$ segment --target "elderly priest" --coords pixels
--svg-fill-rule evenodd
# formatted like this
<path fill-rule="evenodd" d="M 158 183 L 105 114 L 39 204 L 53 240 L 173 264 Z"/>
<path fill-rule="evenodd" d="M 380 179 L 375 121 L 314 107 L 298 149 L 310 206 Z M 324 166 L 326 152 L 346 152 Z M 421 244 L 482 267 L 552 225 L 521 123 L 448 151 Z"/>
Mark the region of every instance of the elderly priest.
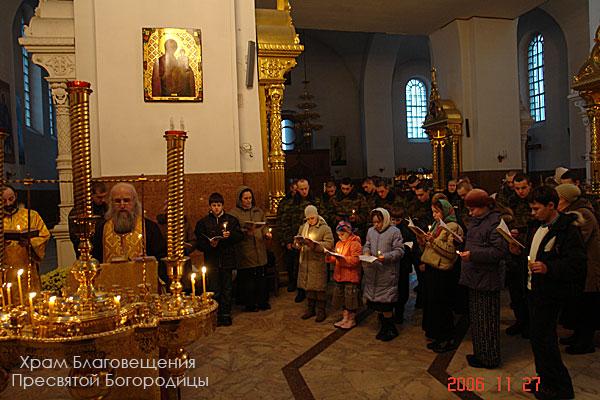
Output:
<path fill-rule="evenodd" d="M 144 218 L 145 230 L 145 250 L 142 242 L 142 208 L 136 191 L 133 185 L 125 183 L 118 183 L 112 187 L 109 195 L 108 208 L 105 218 L 97 224 L 95 234 L 92 241 L 92 256 L 103 263 L 130 261 L 145 254 L 154 257 L 159 261 L 166 256 L 166 243 L 157 224 L 150 220 Z M 167 282 L 166 272 L 163 268 L 159 268 L 159 276 L 163 281 Z"/>

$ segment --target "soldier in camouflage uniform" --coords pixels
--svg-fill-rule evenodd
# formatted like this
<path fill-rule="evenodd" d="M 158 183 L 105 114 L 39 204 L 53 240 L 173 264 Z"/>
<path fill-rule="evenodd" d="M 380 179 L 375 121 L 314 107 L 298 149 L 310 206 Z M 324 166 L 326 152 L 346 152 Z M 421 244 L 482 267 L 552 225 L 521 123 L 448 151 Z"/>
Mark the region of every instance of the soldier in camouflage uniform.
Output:
<path fill-rule="evenodd" d="M 293 246 L 295 236 L 297 235 L 299 227 L 304 223 L 304 209 L 311 204 L 317 207 L 319 213 L 323 212 L 320 199 L 312 194 L 308 181 L 305 179 L 299 179 L 297 185 L 297 193 L 290 201 L 285 203 L 283 208 L 280 213 L 280 217 L 278 225 L 280 230 L 281 240 L 287 250 L 294 252 L 297 260 L 299 255 L 297 250 Z M 298 264 L 296 260 L 293 269 L 288 269 L 289 280 L 295 282 L 297 281 Z M 295 301 L 300 302 L 304 300 L 306 295 L 304 289 L 299 289 Z"/>
<path fill-rule="evenodd" d="M 335 226 L 341 221 L 345 220 L 350 222 L 357 232 L 355 232 L 363 241 L 366 234 L 367 223 L 369 218 L 369 214 L 371 210 L 364 196 L 356 190 L 350 178 L 344 178 L 340 183 L 340 191 L 332 200 L 335 222 Z"/>
<path fill-rule="evenodd" d="M 514 177 L 516 176 L 517 172 L 513 170 L 506 173 L 505 177 L 501 186 L 495 198 L 496 202 L 504 206 L 510 206 L 510 204 L 513 200 L 511 199 L 516 195 L 514 191 Z"/>
<path fill-rule="evenodd" d="M 510 336 L 520 334 L 526 338 L 528 337 L 529 321 L 529 315 L 526 297 L 527 273 L 528 275 L 526 254 L 522 251 L 522 255 L 511 255 L 507 265 L 506 278 L 506 283 L 509 290 L 511 305 L 516 318 L 516 322 L 506 329 L 506 333 Z M 514 187 L 515 195 L 509 205 L 513 213 L 513 220 L 509 225 L 512 235 L 523 244 L 527 244 L 527 226 L 533 219 L 529 205 L 530 201 L 529 197 L 532 190 L 532 185 L 529 178 L 525 175 L 519 172 L 514 178 Z"/>
<path fill-rule="evenodd" d="M 406 215 L 408 205 L 404 198 L 391 191 L 387 183 L 383 180 L 379 180 L 376 185 L 376 191 L 377 195 L 375 198 L 375 203 L 374 208 L 380 207 L 386 209 L 390 214 L 395 213 L 398 215 Z"/>
<path fill-rule="evenodd" d="M 363 180 L 362 184 L 363 194 L 368 204 L 369 212 L 376 207 L 375 202 L 377 196 L 376 189 L 373 178 L 368 177 Z"/>
<path fill-rule="evenodd" d="M 408 216 L 412 219 L 414 224 L 421 228 L 423 231 L 428 232 L 430 227 L 433 223 L 433 218 L 431 206 L 431 189 L 423 182 L 421 182 L 415 186 L 415 199 L 408 205 Z M 417 274 L 418 285 L 415 289 L 417 296 L 415 304 L 415 308 L 422 308 L 424 300 L 426 297 L 425 291 L 426 289 L 424 283 L 425 281 L 423 273 L 419 268 L 415 268 L 416 276 Z"/>
<path fill-rule="evenodd" d="M 325 184 L 325 189 L 321 196 L 321 203 L 323 210 L 321 210 L 319 215 L 323 217 L 326 221 L 328 225 L 334 230 L 337 224 L 335 209 L 334 200 L 339 191 L 337 188 L 336 182 L 333 180 L 328 180 Z M 338 235 L 334 235 L 336 239 Z"/>

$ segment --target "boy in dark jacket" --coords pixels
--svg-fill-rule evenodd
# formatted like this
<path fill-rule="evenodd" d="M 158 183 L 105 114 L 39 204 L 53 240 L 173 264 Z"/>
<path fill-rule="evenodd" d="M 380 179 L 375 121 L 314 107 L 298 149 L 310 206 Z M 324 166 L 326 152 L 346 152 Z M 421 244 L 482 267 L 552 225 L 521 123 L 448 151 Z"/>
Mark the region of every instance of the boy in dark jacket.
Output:
<path fill-rule="evenodd" d="M 215 293 L 215 297 L 219 304 L 217 326 L 228 326 L 232 324 L 231 314 L 232 292 L 232 270 L 237 268 L 237 259 L 235 245 L 243 239 L 243 235 L 241 231 L 239 221 L 231 215 L 224 212 L 223 208 L 224 200 L 220 193 L 212 193 L 209 198 L 210 211 L 206 217 L 197 222 L 195 229 L 195 234 L 197 242 L 197 248 L 204 253 L 204 258 L 207 268 L 208 289 Z"/>
<path fill-rule="evenodd" d="M 537 372 L 540 379 L 539 387 L 535 394 L 537 399 L 569 399 L 574 397 L 572 382 L 568 371 L 561 359 L 556 330 L 559 313 L 567 299 L 583 289 L 585 279 L 586 251 L 580 232 L 574 223 L 576 216 L 558 212 L 557 208 L 559 200 L 557 192 L 552 188 L 544 186 L 534 189 L 529 203 L 537 223 L 530 225 L 528 232 L 528 267 L 529 271 L 527 283 L 531 333 L 530 339 Z M 513 254 L 518 254 L 520 249 L 511 244 L 510 249 Z"/>

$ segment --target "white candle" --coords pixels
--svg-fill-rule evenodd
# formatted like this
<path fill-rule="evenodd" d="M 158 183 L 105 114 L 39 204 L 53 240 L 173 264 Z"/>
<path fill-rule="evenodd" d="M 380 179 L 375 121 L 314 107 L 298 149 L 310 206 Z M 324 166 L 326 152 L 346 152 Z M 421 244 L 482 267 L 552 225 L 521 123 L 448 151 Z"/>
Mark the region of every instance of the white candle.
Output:
<path fill-rule="evenodd" d="M 204 265 L 201 269 L 202 275 L 203 293 L 202 298 L 203 296 L 203 301 L 206 301 L 207 297 L 206 292 L 206 275 L 207 269 Z"/>
<path fill-rule="evenodd" d="M 226 220 L 223 224 L 223 230 L 226 231 L 227 231 L 227 227 L 228 223 Z"/>
<path fill-rule="evenodd" d="M 11 291 L 12 283 L 7 283 L 6 287 L 7 287 L 8 304 L 9 308 L 12 304 Z"/>
<path fill-rule="evenodd" d="M 24 304 L 23 299 L 22 287 L 21 278 L 24 272 L 24 269 L 19 269 L 17 272 L 18 287 L 20 304 L 22 305 Z"/>
<path fill-rule="evenodd" d="M 51 315 L 53 314 L 56 300 L 56 296 L 51 296 L 48 301 L 49 311 L 49 315 Z"/>
<path fill-rule="evenodd" d="M 192 294 L 192 298 L 195 298 L 195 283 L 196 273 L 192 273 L 191 276 L 191 280 Z"/>
<path fill-rule="evenodd" d="M 36 292 L 33 292 L 29 293 L 29 301 L 30 315 L 30 319 L 33 326 L 34 323 L 33 315 L 34 313 L 33 299 L 36 295 Z"/>

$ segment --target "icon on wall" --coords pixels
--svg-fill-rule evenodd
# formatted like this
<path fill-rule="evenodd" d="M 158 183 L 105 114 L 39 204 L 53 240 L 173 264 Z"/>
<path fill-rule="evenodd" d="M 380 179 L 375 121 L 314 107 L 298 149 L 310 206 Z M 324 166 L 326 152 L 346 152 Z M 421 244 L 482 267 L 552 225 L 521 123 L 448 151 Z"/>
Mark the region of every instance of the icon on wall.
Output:
<path fill-rule="evenodd" d="M 201 33 L 200 29 L 182 28 L 142 28 L 143 48 L 143 66 L 144 98 L 145 102 L 162 101 L 182 101 L 201 102 L 203 98 L 202 62 Z"/>
<path fill-rule="evenodd" d="M 346 145 L 345 136 L 330 136 L 330 150 L 331 166 L 344 166 L 347 164 L 346 155 Z"/>

